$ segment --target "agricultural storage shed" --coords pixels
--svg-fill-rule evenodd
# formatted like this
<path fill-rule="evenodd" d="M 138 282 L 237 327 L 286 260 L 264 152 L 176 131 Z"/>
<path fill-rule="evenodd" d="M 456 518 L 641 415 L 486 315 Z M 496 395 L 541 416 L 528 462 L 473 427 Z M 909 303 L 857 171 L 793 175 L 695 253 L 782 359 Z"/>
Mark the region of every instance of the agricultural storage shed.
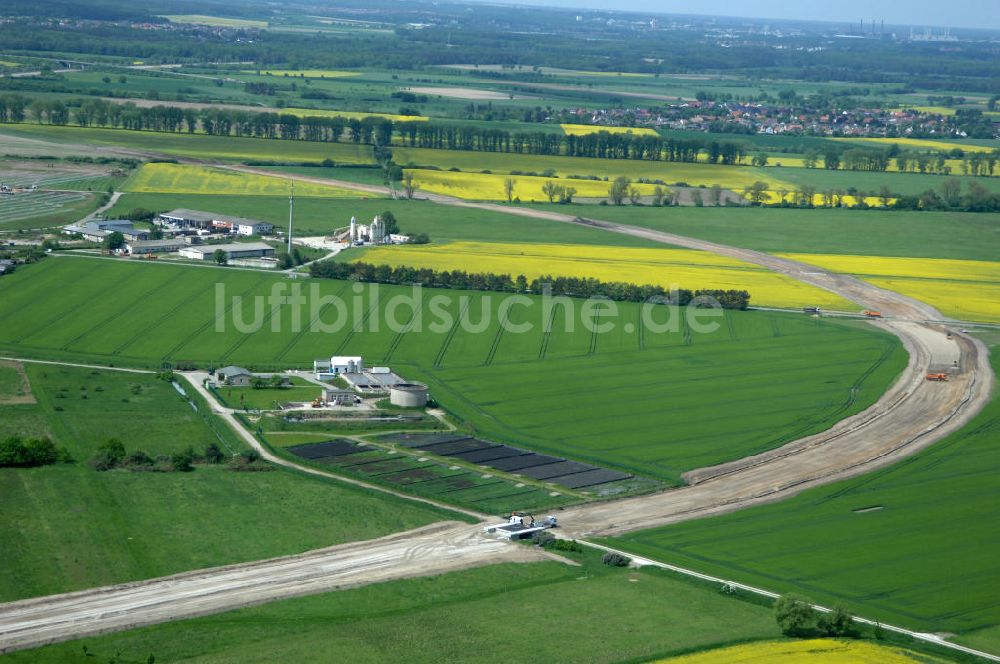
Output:
<path fill-rule="evenodd" d="M 159 214 L 156 219 L 156 224 L 173 226 L 181 228 L 217 229 L 245 236 L 259 235 L 271 233 L 274 227 L 271 223 L 258 220 L 219 214 L 210 212 L 182 208 Z"/>
<path fill-rule="evenodd" d="M 216 371 L 216 376 L 219 381 L 227 385 L 238 386 L 246 386 L 250 385 L 252 374 L 246 369 L 236 366 L 227 366 Z"/>
<path fill-rule="evenodd" d="M 247 243 L 239 243 L 186 246 L 179 251 L 181 256 L 197 260 L 213 260 L 216 250 L 222 250 L 226 255 L 227 260 L 250 258 L 272 257 L 275 253 L 274 247 L 261 242 L 251 242 Z"/>
<path fill-rule="evenodd" d="M 175 252 L 187 245 L 183 240 L 169 239 L 162 239 L 160 240 L 135 240 L 126 243 L 126 247 L 130 254 L 135 254 L 158 253 Z"/>

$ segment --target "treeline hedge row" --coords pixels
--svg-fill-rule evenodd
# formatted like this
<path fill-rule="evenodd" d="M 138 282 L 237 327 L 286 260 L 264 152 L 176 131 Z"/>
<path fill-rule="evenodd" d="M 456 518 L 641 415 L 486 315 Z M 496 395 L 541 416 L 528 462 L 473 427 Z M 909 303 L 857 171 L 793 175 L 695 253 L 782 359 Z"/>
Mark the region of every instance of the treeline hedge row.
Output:
<path fill-rule="evenodd" d="M 121 104 L 100 99 L 80 99 L 67 103 L 57 99 L 30 98 L 17 94 L 0 95 L 0 122 L 35 122 L 44 124 L 182 133 L 202 132 L 209 135 L 336 143 L 344 142 L 388 148 L 396 135 L 401 144 L 408 147 L 533 155 L 556 155 L 577 157 L 734 165 L 747 163 L 751 147 L 742 141 L 718 140 L 711 136 L 680 138 L 599 131 L 581 136 L 547 131 L 519 131 L 408 120 L 393 121 L 383 117 L 301 116 L 289 113 L 250 111 L 220 108 L 191 109 L 165 105 L 141 108 L 130 102 Z M 993 175 L 1000 152 L 966 154 L 960 149 L 939 152 L 936 159 L 928 153 L 905 152 L 894 144 L 883 149 L 854 147 L 828 147 L 822 157 L 824 169 L 884 172 L 893 164 L 902 172 L 950 174 L 952 170 L 945 158 L 961 159 L 963 175 Z M 813 150 L 805 156 L 804 166 L 817 168 L 821 155 Z M 758 153 L 750 163 L 761 166 L 767 165 L 767 157 Z"/>
<path fill-rule="evenodd" d="M 203 132 L 211 135 L 338 143 L 342 141 L 365 145 L 390 146 L 395 133 L 404 145 L 426 148 L 511 153 L 663 161 L 696 162 L 700 155 L 710 163 L 740 164 L 747 155 L 746 145 L 739 142 L 694 138 L 678 139 L 644 135 L 616 134 L 604 131 L 579 136 L 548 132 L 518 132 L 469 126 L 441 125 L 426 121 L 392 120 L 383 117 L 349 118 L 338 116 L 300 116 L 289 113 L 261 112 L 217 108 L 195 109 L 163 105 L 139 107 L 131 103 L 120 104 L 99 99 L 83 99 L 68 104 L 57 99 L 32 99 L 16 94 L 0 96 L 0 122 L 36 122 L 45 124 L 183 133 Z"/>
<path fill-rule="evenodd" d="M 487 273 L 472 273 L 459 270 L 439 270 L 358 262 L 347 263 L 328 260 L 310 264 L 310 273 L 312 277 L 396 285 L 419 285 L 424 287 L 542 295 L 565 296 L 578 298 L 601 297 L 616 301 L 641 302 L 653 301 L 657 298 L 664 298 L 675 304 L 682 306 L 703 301 L 707 307 L 712 300 L 716 301 L 725 309 L 747 310 L 751 295 L 746 290 L 682 289 L 671 292 L 657 285 L 602 281 L 597 279 L 546 275 L 529 281 L 523 274 L 513 277 L 509 274 Z"/>

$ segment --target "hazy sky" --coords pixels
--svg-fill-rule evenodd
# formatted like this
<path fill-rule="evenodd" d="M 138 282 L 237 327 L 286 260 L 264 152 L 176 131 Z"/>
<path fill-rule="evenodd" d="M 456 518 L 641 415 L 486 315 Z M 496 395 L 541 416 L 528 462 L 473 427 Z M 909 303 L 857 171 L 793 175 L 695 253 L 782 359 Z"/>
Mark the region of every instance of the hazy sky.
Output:
<path fill-rule="evenodd" d="M 615 2 L 604 0 L 501 0 L 521 4 L 644 11 L 663 13 L 697 14 L 832 21 L 856 23 L 860 20 L 884 19 L 887 24 L 944 26 L 1000 29 L 1000 0 L 872 0 L 836 0 L 832 2 L 783 0 L 707 0 L 619 0 Z"/>

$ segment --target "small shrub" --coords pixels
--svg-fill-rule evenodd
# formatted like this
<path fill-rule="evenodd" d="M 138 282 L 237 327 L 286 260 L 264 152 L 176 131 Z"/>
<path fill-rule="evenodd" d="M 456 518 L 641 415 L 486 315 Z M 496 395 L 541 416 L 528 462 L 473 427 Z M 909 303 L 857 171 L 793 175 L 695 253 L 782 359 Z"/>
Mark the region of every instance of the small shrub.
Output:
<path fill-rule="evenodd" d="M 215 464 L 221 463 L 224 458 L 224 455 L 217 445 L 213 443 L 208 445 L 204 451 L 203 458 L 206 463 Z"/>
<path fill-rule="evenodd" d="M 602 558 L 602 562 L 606 565 L 613 567 L 627 567 L 631 562 L 631 558 L 616 552 L 606 552 Z"/>
<path fill-rule="evenodd" d="M 536 546 L 544 548 L 548 548 L 553 546 L 556 540 L 555 536 L 548 532 L 544 531 L 536 532 L 532 537 L 532 543 Z"/>
<path fill-rule="evenodd" d="M 816 623 L 819 631 L 827 636 L 834 637 L 853 637 L 857 635 L 852 615 L 843 607 L 837 605 L 831 612 L 821 615 Z"/>
<path fill-rule="evenodd" d="M 583 547 L 576 540 L 571 540 L 555 539 L 551 548 L 556 551 L 579 552 L 583 552 Z"/>
<path fill-rule="evenodd" d="M 194 469 L 193 464 L 195 456 L 192 449 L 190 448 L 181 452 L 174 453 L 171 457 L 171 464 L 174 470 L 178 472 L 188 472 Z"/>
<path fill-rule="evenodd" d="M 122 462 L 124 466 L 132 468 L 135 467 L 146 467 L 154 465 L 154 459 L 142 450 L 136 450 L 126 456 Z"/>

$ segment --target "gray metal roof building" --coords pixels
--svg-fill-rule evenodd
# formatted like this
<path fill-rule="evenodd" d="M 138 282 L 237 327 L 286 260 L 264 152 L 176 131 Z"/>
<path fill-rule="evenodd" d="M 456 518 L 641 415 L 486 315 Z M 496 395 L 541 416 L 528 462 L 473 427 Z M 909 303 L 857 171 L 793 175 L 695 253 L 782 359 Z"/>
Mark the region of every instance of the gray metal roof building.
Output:
<path fill-rule="evenodd" d="M 274 248 L 264 242 L 250 242 L 246 243 L 210 244 L 202 245 L 186 246 L 179 251 L 182 256 L 198 260 L 212 260 L 216 251 L 221 250 L 226 253 L 227 260 L 246 258 L 257 258 L 274 256 L 275 252 Z"/>

